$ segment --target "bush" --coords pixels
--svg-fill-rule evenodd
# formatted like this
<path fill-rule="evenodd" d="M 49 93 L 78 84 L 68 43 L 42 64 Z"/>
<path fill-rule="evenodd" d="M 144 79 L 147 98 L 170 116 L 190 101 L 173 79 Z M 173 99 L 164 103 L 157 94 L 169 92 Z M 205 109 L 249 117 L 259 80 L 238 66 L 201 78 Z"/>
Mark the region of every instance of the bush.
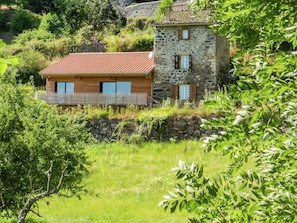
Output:
<path fill-rule="evenodd" d="M 21 52 L 29 50 L 34 50 L 39 52 L 43 54 L 46 58 L 51 59 L 57 57 L 63 57 L 67 55 L 72 52 L 76 51 L 78 43 L 74 38 L 67 37 L 56 39 L 54 34 L 48 32 L 44 30 L 39 30 L 33 29 L 35 30 L 29 30 L 25 31 L 16 37 L 14 43 L 5 49 L 6 52 L 10 51 L 9 55 L 15 55 Z M 1 54 L 1 48 L 0 53 Z"/>
<path fill-rule="evenodd" d="M 119 35 L 117 36 L 112 36 L 105 40 L 107 43 L 107 51 L 110 52 L 123 52 L 142 51 L 151 51 L 153 50 L 154 40 L 154 36 L 150 34 L 146 34 L 145 32 L 138 32 L 136 33 Z"/>
<path fill-rule="evenodd" d="M 49 13 L 47 14 L 42 16 L 42 18 L 39 26 L 39 30 L 43 30 L 44 31 L 49 32 L 57 36 L 63 34 L 64 32 L 64 28 L 63 21 L 60 20 L 57 14 L 53 13 Z"/>
<path fill-rule="evenodd" d="M 111 52 L 115 52 L 138 51 L 149 51 L 153 50 L 154 38 L 154 31 L 151 25 L 153 22 L 153 20 L 148 18 L 140 18 L 136 19 L 131 19 L 125 28 L 121 30 L 119 34 L 110 36 L 104 40 L 107 42 L 107 51 Z"/>
<path fill-rule="evenodd" d="M 27 12 L 28 11 L 20 10 L 22 11 L 18 11 L 14 14 L 13 14 L 11 18 L 10 29 L 13 33 L 18 34 L 22 32 L 24 30 L 38 28 L 38 27 L 40 23 L 40 17 L 39 15 Z"/>
<path fill-rule="evenodd" d="M 132 44 L 131 49 L 133 49 L 133 51 L 139 50 L 140 51 L 151 51 L 153 50 L 154 42 L 154 36 L 144 35 L 142 36 L 140 36 L 137 41 L 133 42 L 133 46 Z"/>
<path fill-rule="evenodd" d="M 33 30 L 26 30 L 21 33 L 15 38 L 14 43 L 21 44 L 19 45 L 24 45 L 32 40 L 40 40 L 48 42 L 46 41 L 51 41 L 55 39 L 55 36 L 51 33 L 47 31 L 43 30 L 31 29 Z"/>
<path fill-rule="evenodd" d="M 28 51 L 24 51 L 16 55 L 19 60 L 19 64 L 16 67 L 18 75 L 18 81 L 22 82 L 23 83 L 27 83 L 33 81 L 34 86 L 42 86 L 45 84 L 44 81 L 39 74 L 39 71 L 46 67 L 48 65 L 47 61 L 43 55 L 42 53 L 32 50 Z"/>

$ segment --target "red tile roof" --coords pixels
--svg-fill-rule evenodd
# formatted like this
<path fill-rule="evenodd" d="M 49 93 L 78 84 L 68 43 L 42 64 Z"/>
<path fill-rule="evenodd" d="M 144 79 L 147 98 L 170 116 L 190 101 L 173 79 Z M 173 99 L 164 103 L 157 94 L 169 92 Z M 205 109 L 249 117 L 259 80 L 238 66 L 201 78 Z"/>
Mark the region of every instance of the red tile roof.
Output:
<path fill-rule="evenodd" d="M 49 66 L 41 71 L 40 72 L 41 76 L 48 75 L 72 75 L 83 74 L 87 75 L 106 74 L 148 74 L 152 72 L 154 68 L 154 60 L 152 52 L 119 52 L 115 53 L 74 53 L 70 54 L 61 60 Z"/>

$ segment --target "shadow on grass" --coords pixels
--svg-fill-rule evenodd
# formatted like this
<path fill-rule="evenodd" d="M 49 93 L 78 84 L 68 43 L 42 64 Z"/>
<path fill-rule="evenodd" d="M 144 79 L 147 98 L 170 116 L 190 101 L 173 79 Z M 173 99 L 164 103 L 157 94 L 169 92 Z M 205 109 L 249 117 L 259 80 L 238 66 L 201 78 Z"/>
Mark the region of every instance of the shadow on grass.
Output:
<path fill-rule="evenodd" d="M 37 220 L 35 219 L 33 219 L 29 218 L 25 220 L 25 223 L 47 223 L 47 221 L 43 220 L 42 219 L 42 218 Z"/>
<path fill-rule="evenodd" d="M 49 223 L 46 221 L 41 219 L 35 220 L 37 219 L 27 218 L 26 219 L 24 222 L 25 223 Z M 16 220 L 9 220 L 5 221 L 5 223 L 15 223 L 18 221 Z M 1 218 L 0 221 L 1 223 Z"/>

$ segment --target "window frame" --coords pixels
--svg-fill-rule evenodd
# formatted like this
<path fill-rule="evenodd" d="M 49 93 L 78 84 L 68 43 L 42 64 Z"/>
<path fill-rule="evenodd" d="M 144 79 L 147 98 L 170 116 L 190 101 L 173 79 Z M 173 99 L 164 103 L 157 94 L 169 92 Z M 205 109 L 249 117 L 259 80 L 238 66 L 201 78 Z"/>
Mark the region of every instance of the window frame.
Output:
<path fill-rule="evenodd" d="M 197 95 L 196 96 L 197 90 L 197 85 L 195 84 L 176 84 L 172 85 L 172 99 L 175 100 L 180 100 L 184 101 L 195 102 Z M 182 86 L 183 85 L 189 85 L 189 99 L 184 99 L 180 97 L 180 86 Z"/>
<path fill-rule="evenodd" d="M 191 69 L 192 67 L 192 56 L 189 54 L 182 54 L 178 55 L 175 55 L 174 57 L 175 69 Z M 186 64 L 184 63 L 184 59 L 182 58 L 188 58 Z"/>
<path fill-rule="evenodd" d="M 181 40 L 189 40 L 190 38 L 190 29 L 188 28 L 181 28 L 183 29 L 179 29 L 178 32 L 178 39 Z M 186 36 L 185 34 L 186 31 Z"/>
<path fill-rule="evenodd" d="M 132 92 L 132 85 L 131 81 L 102 81 L 104 82 L 100 82 L 100 93 L 107 94 L 131 94 Z M 104 83 L 113 84 L 114 84 L 114 92 L 104 92 Z M 128 88 L 129 88 L 128 92 L 123 91 L 120 89 L 119 88 L 123 83 L 127 83 L 129 84 Z"/>
<path fill-rule="evenodd" d="M 65 94 L 69 95 L 74 94 L 75 90 L 75 84 L 74 82 L 58 81 L 59 82 L 55 82 L 55 93 L 60 94 Z M 64 89 L 62 91 L 58 90 L 60 89 Z M 70 92 L 69 90 L 70 88 Z"/>
<path fill-rule="evenodd" d="M 183 84 L 179 85 L 179 99 L 182 100 L 190 100 L 190 88 L 191 88 L 190 84 Z"/>

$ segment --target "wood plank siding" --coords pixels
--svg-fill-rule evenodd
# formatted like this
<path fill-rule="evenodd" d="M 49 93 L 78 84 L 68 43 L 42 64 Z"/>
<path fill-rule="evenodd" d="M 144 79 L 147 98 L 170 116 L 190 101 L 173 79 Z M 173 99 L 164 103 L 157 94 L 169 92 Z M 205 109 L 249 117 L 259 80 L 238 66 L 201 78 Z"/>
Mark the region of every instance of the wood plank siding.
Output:
<path fill-rule="evenodd" d="M 101 91 L 100 86 L 100 82 L 105 82 L 124 81 L 131 82 L 131 93 L 146 93 L 150 98 L 152 94 L 152 80 L 144 77 L 128 77 L 130 78 L 124 77 L 70 77 L 64 77 L 60 76 L 62 77 L 53 77 L 47 78 L 47 80 L 46 91 L 49 92 L 54 93 L 56 89 L 55 88 L 55 83 L 58 82 L 74 82 L 74 92 L 77 93 L 100 93 Z"/>
<path fill-rule="evenodd" d="M 152 80 L 145 77 L 120 77 L 116 76 L 104 77 L 79 77 L 56 76 L 47 78 L 46 93 L 41 94 L 37 94 L 36 97 L 42 99 L 46 101 L 50 104 L 67 105 L 87 105 L 85 104 L 94 105 L 104 105 L 108 104 L 113 105 L 128 105 L 132 104 L 144 106 L 148 106 L 151 102 L 152 90 Z M 120 82 L 122 81 L 127 82 L 131 82 L 131 94 L 127 95 L 105 95 L 101 94 L 100 82 Z M 74 95 L 56 95 L 56 82 L 74 82 Z"/>

